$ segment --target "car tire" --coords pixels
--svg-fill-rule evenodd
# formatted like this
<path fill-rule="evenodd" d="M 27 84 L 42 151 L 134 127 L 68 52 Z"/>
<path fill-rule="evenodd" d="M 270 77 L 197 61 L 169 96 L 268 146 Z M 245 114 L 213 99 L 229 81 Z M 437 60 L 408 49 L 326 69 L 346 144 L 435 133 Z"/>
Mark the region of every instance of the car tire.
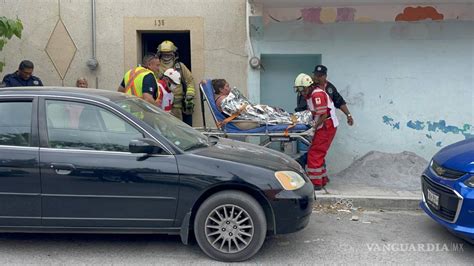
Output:
<path fill-rule="evenodd" d="M 196 240 L 201 249 L 209 256 L 214 259 L 227 262 L 234 262 L 247 260 L 257 253 L 263 244 L 266 236 L 267 224 L 265 215 L 261 205 L 254 198 L 247 194 L 239 191 L 224 191 L 214 194 L 204 201 L 197 212 L 194 223 L 194 229 Z"/>

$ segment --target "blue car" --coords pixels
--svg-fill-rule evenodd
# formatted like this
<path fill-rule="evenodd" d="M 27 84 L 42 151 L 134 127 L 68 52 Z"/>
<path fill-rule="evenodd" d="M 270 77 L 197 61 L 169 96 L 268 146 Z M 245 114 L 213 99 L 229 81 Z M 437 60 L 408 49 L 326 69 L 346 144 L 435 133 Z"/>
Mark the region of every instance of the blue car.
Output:
<path fill-rule="evenodd" d="M 429 165 L 422 175 L 422 185 L 423 199 L 420 206 L 429 216 L 455 234 L 467 240 L 472 243 L 474 240 L 474 138 L 470 138 L 445 147 L 434 156 Z"/>

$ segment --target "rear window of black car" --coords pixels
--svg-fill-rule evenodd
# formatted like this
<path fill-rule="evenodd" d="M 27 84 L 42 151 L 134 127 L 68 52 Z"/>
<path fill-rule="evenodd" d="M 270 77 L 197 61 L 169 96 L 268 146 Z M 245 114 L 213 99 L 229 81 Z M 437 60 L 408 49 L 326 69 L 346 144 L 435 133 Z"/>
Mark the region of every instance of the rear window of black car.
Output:
<path fill-rule="evenodd" d="M 112 113 L 100 107 L 89 104 L 76 102 L 47 100 L 46 105 L 47 128 L 49 147 L 53 148 L 64 149 L 99 150 L 103 151 L 128 152 L 130 140 L 139 138 L 143 138 L 143 134 L 125 121 Z"/>
<path fill-rule="evenodd" d="M 0 102 L 0 145 L 21 146 L 30 146 L 31 128 L 32 102 Z"/>

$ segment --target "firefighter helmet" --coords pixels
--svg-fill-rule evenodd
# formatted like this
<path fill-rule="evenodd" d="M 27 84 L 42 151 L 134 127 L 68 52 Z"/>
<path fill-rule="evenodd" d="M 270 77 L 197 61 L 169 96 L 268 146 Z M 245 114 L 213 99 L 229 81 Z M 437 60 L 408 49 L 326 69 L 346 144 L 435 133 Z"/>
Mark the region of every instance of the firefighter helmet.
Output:
<path fill-rule="evenodd" d="M 170 40 L 164 40 L 157 48 L 157 53 L 162 53 L 173 52 L 173 53 L 177 52 L 178 49 L 173 42 L 169 41 Z"/>
<path fill-rule="evenodd" d="M 312 85 L 313 83 L 313 82 L 312 78 L 308 75 L 304 73 L 301 73 L 296 77 L 294 86 L 295 88 L 302 87 L 308 87 Z"/>
<path fill-rule="evenodd" d="M 166 77 L 168 77 L 171 81 L 177 85 L 180 85 L 181 83 L 181 74 L 176 70 L 172 68 L 170 68 L 165 71 L 163 75 Z"/>

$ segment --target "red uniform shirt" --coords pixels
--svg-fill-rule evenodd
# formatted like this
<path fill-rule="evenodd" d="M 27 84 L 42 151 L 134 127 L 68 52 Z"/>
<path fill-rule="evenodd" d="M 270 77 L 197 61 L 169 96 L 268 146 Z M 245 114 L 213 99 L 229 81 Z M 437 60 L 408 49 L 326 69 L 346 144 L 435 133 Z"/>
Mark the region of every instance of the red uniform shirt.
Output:
<path fill-rule="evenodd" d="M 159 80 L 158 83 L 158 93 L 156 101 L 156 103 L 160 109 L 170 112 L 171 111 L 174 98 L 174 96 L 170 89 L 168 88 L 167 83 L 163 80 Z"/>
<path fill-rule="evenodd" d="M 329 114 L 330 110 L 328 104 L 328 95 L 322 89 L 318 87 L 314 87 L 314 88 L 310 95 L 306 97 L 307 105 L 309 110 L 312 112 L 313 116 L 318 116 L 326 114 Z"/>
<path fill-rule="evenodd" d="M 324 90 L 317 86 L 315 86 L 311 94 L 306 98 L 308 109 L 312 112 L 314 121 L 318 120 L 320 116 L 327 114 L 333 121 L 334 128 L 339 125 L 335 112 L 335 108 L 333 103 L 328 94 Z M 318 128 L 318 129 L 322 127 L 322 123 Z"/>

